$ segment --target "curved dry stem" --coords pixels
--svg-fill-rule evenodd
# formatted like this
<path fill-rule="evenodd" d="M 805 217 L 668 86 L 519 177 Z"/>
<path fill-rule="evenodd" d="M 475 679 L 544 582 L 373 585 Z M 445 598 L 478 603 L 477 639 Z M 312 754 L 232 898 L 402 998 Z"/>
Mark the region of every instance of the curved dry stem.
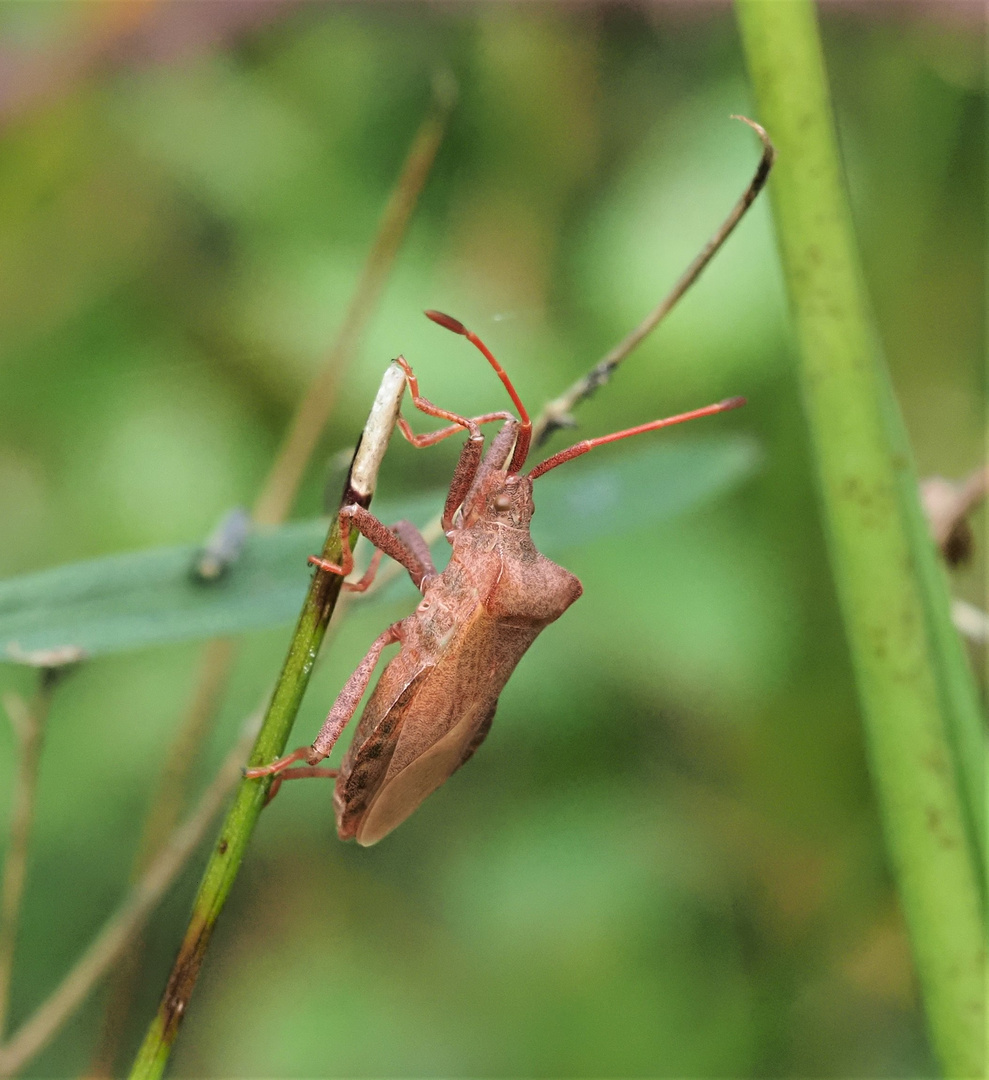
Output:
<path fill-rule="evenodd" d="M 647 315 L 643 321 L 618 343 L 583 377 L 545 406 L 533 423 L 532 445 L 537 448 L 557 429 L 576 426 L 571 410 L 608 381 L 617 367 L 662 321 L 694 283 L 737 226 L 765 184 L 775 159 L 775 149 L 766 131 L 758 124 L 744 116 L 732 116 L 754 129 L 762 144 L 763 152 L 751 181 L 729 214 L 661 302 Z"/>

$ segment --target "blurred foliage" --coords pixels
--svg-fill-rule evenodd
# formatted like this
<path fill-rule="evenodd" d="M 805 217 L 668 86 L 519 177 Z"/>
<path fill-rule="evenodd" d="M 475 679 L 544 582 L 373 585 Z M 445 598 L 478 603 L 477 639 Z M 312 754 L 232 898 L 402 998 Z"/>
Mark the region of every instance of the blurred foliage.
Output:
<path fill-rule="evenodd" d="M 580 412 L 581 432 L 597 434 L 740 392 L 750 407 L 706 424 L 759 439 L 763 469 L 740 490 L 666 526 L 610 527 L 566 556 L 586 595 L 534 645 L 504 693 L 493 732 L 477 757 L 380 846 L 366 851 L 336 842 L 327 788 L 313 782 L 286 791 L 268 811 L 213 945 L 172 1065 L 178 1076 L 672 1076 L 927 1076 L 933 1072 L 867 778 L 855 701 L 815 511 L 767 205 L 761 201 L 681 307 Z M 252 500 L 293 406 L 324 355 L 439 67 L 454 70 L 461 100 L 372 331 L 342 383 L 334 419 L 298 505 L 299 518 L 319 512 L 328 460 L 358 433 L 385 360 L 404 352 L 431 398 L 467 413 L 502 407 L 500 389 L 464 344 L 421 318 L 422 307 L 450 310 L 484 336 L 534 406 L 580 375 L 659 298 L 744 188 L 758 154 L 750 133 L 726 118 L 750 108 L 733 21 L 723 7 L 198 4 L 179 33 L 178 4 L 5 4 L 0 17 L 6 72 L 0 108 L 0 571 L 4 576 L 141 547 L 199 543 L 225 508 Z M 984 47 L 982 22 L 948 11 L 871 6 L 825 13 L 825 43 L 864 262 L 882 336 L 923 474 L 962 475 L 983 453 Z M 179 645 L 93 661 L 60 688 L 50 721 L 14 987 L 13 1026 L 41 1001 L 122 895 L 149 788 L 195 677 L 197 646 Z M 351 613 L 309 689 L 295 733 L 308 742 L 341 683 L 383 625 L 409 611 L 408 594 Z M 208 776 L 281 663 L 285 632 L 250 634 L 200 774 Z M 156 920 L 130 1038 L 134 1046 L 159 996 L 199 868 L 193 865 Z M 448 478 L 457 447 L 416 451 L 396 441 L 380 485 L 382 501 L 433 489 Z M 26 1075 L 63 1077 L 86 1068 L 101 1013 L 98 994 Z M 0 728 L 0 791 L 9 789 L 13 739 Z M 960 594 L 979 601 L 981 562 L 956 579 Z M 5 666 L 1 689 L 30 689 L 30 673 Z M 578 464 L 540 483 L 567 488 Z"/>

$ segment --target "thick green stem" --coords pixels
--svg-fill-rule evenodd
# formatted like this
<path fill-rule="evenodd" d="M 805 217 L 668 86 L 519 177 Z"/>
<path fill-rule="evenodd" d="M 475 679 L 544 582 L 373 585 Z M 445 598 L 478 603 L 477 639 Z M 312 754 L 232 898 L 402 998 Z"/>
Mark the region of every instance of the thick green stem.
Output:
<path fill-rule="evenodd" d="M 761 121 L 777 144 L 778 162 L 770 193 L 799 345 L 799 373 L 837 590 L 858 685 L 874 780 L 894 872 L 908 925 L 932 1040 L 946 1076 L 969 1078 L 982 1075 L 985 1032 L 983 913 L 971 824 L 963 793 L 971 795 L 982 764 L 981 739 L 973 737 L 971 676 L 944 645 L 941 621 L 948 602 L 917 501 L 916 484 L 888 378 L 879 361 L 841 175 L 815 11 L 810 0 L 735 0 Z"/>
<path fill-rule="evenodd" d="M 272 778 L 242 780 L 221 827 L 193 905 L 191 918 L 159 1007 L 137 1055 L 131 1074 L 132 1080 L 149 1080 L 162 1075 L 194 988 L 215 924 L 237 875 L 248 844 L 267 797 Z M 341 577 L 318 571 L 313 577 L 280 674 L 248 764 L 253 767 L 263 765 L 281 756 L 303 697 L 330 618 L 341 589 Z M 343 502 L 369 504 L 378 467 L 396 417 L 404 385 L 404 374 L 392 364 L 385 376 L 352 467 Z M 339 521 L 335 519 L 323 548 L 322 557 L 336 563 L 342 555 Z"/>

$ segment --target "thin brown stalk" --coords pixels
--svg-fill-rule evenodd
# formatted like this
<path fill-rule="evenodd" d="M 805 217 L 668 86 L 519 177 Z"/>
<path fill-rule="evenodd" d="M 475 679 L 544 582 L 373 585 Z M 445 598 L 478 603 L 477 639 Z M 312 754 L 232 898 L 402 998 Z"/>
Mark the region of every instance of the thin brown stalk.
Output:
<path fill-rule="evenodd" d="M 393 266 L 394 260 L 442 140 L 456 94 L 455 85 L 449 77 L 436 77 L 432 110 L 417 134 L 382 216 L 378 230 L 342 324 L 319 375 L 310 386 L 295 415 L 253 510 L 254 522 L 264 525 L 281 523 L 288 514 L 305 470 L 327 420 L 340 378 L 376 305 Z"/>
<path fill-rule="evenodd" d="M 332 409 L 339 381 L 352 358 L 387 281 L 410 220 L 437 154 L 457 92 L 451 76 L 436 76 L 430 112 L 417 132 L 381 217 L 379 226 L 339 331 L 320 370 L 301 399 L 256 500 L 251 517 L 254 525 L 277 525 L 287 519 L 307 467 Z M 177 823 L 186 795 L 190 770 L 228 683 L 236 655 L 235 644 L 229 640 L 213 640 L 204 647 L 199 677 L 189 706 L 166 763 L 158 791 L 151 806 L 132 873 L 136 879 Z M 90 1080 L 112 1076 L 139 967 L 140 942 L 135 940 L 133 952 L 123 962 L 110 987 L 100 1038 L 89 1071 Z"/>
<path fill-rule="evenodd" d="M 244 732 L 191 813 L 154 857 L 127 897 L 54 991 L 8 1041 L 0 1046 L 0 1079 L 12 1076 L 46 1046 L 64 1023 L 83 1002 L 96 984 L 123 954 L 201 842 L 208 828 L 241 776 L 242 764 L 257 733 L 263 709 L 259 709 L 245 724 Z"/>
<path fill-rule="evenodd" d="M 30 836 L 35 811 L 38 775 L 45 725 L 50 709 L 53 692 L 60 673 L 57 668 L 42 668 L 39 672 L 37 689 L 28 703 L 13 693 L 4 696 L 4 705 L 14 730 L 18 754 L 13 790 L 10 837 L 0 888 L 0 1040 L 3 1035 L 9 1010 L 11 978 L 25 882 Z"/>
<path fill-rule="evenodd" d="M 576 426 L 571 410 L 609 380 L 617 367 L 662 321 L 699 277 L 713 257 L 735 229 L 765 184 L 774 161 L 775 151 L 767 134 L 761 126 L 745 117 L 733 115 L 753 129 L 762 141 L 763 152 L 751 182 L 723 222 L 665 297 L 631 332 L 618 343 L 585 375 L 558 397 L 548 403 L 533 423 L 532 446 L 539 446 L 557 429 Z"/>

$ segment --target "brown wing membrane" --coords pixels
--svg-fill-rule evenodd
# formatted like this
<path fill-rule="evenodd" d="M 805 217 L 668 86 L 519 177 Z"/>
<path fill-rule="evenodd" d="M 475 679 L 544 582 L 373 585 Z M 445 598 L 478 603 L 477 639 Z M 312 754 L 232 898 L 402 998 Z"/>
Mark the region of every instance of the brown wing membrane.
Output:
<path fill-rule="evenodd" d="M 366 846 L 376 843 L 406 819 L 428 796 L 445 782 L 471 755 L 488 731 L 496 706 L 495 702 L 480 722 L 473 715 L 465 717 L 424 753 L 386 782 L 371 801 L 366 813 L 358 825 L 355 834 L 357 843 Z"/>
<path fill-rule="evenodd" d="M 334 806 L 336 811 L 338 834 L 341 839 L 351 839 L 355 834 L 357 825 L 384 779 L 397 746 L 408 708 L 429 668 L 421 670 L 396 694 L 385 670 L 365 710 L 352 742 L 344 757 L 334 792 Z"/>
<path fill-rule="evenodd" d="M 358 842 L 365 845 L 375 843 L 399 824 L 471 756 L 488 731 L 501 689 L 514 666 L 539 631 L 536 627 L 507 627 L 492 621 L 480 607 L 464 627 L 455 648 L 450 648 L 419 682 L 406 710 L 406 716 L 386 773 L 377 791 L 367 800 L 367 809 L 354 834 Z"/>

